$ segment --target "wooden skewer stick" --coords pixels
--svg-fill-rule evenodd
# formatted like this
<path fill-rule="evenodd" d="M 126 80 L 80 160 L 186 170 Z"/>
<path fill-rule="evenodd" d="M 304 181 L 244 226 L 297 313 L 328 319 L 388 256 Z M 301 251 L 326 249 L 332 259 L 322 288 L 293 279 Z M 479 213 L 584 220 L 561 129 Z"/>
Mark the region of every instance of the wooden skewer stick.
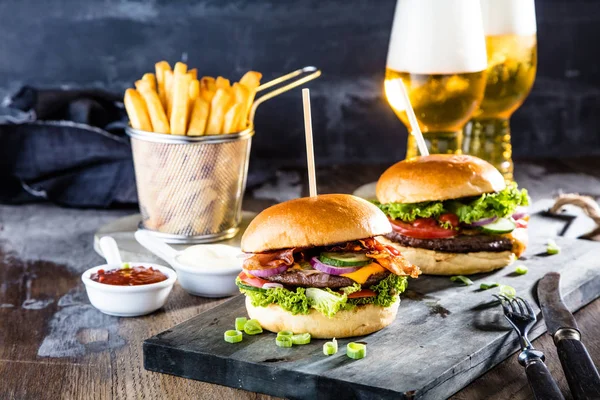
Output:
<path fill-rule="evenodd" d="M 405 110 L 407 114 L 408 119 L 411 126 L 411 134 L 415 137 L 421 156 L 428 156 L 429 154 L 423 135 L 421 131 L 413 108 L 410 102 L 409 96 L 405 86 L 401 78 L 394 81 L 396 81 L 400 87 L 402 95 L 403 96 L 406 109 Z"/>
<path fill-rule="evenodd" d="M 308 88 L 302 89 L 303 103 L 306 145 L 308 170 L 309 188 L 310 197 L 316 197 L 317 195 L 316 177 L 314 155 L 311 112 L 310 97 L 310 92 Z"/>

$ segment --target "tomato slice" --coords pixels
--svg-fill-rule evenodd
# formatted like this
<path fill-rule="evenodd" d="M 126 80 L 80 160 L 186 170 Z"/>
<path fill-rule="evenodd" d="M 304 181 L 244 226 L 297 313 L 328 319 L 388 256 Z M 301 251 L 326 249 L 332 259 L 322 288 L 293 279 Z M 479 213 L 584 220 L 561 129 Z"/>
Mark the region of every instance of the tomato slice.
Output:
<path fill-rule="evenodd" d="M 348 295 L 348 298 L 358 298 L 371 297 L 376 296 L 376 294 L 373 290 L 367 289 L 363 289 L 361 290 Z"/>
<path fill-rule="evenodd" d="M 245 272 L 241 272 L 239 275 L 240 280 L 246 284 L 256 287 L 261 288 L 265 283 L 269 283 L 269 281 L 268 280 L 260 279 L 262 278 L 248 276 Z"/>
<path fill-rule="evenodd" d="M 394 231 L 406 236 L 415 238 L 424 239 L 449 238 L 454 237 L 458 235 L 458 231 L 454 229 L 447 229 L 440 226 L 434 218 L 422 218 L 415 220 L 412 224 L 397 220 L 390 220 Z"/>
<path fill-rule="evenodd" d="M 520 219 L 515 221 L 516 227 L 517 228 L 527 228 L 528 226 L 528 221 L 524 219 Z"/>
<path fill-rule="evenodd" d="M 446 222 L 450 223 L 450 225 L 454 227 L 458 227 L 460 222 L 458 217 L 456 214 L 450 213 L 444 213 L 439 216 L 438 220 L 443 223 L 447 223 Z"/>

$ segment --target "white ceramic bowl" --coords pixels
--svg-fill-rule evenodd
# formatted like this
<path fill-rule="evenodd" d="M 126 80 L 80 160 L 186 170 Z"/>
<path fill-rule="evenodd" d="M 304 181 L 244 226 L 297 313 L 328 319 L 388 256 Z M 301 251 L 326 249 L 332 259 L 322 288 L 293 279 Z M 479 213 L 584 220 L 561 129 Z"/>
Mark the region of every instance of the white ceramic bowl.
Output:
<path fill-rule="evenodd" d="M 177 271 L 179 283 L 189 294 L 204 297 L 214 298 L 225 297 L 239 294 L 239 290 L 235 283 L 236 276 L 242 271 L 242 260 L 236 257 L 234 261 L 228 261 L 204 259 L 199 256 L 196 265 L 191 265 L 184 260 L 189 248 L 183 251 L 178 251 L 147 232 L 140 230 L 135 233 L 136 240 L 154 254 L 166 261 Z M 215 249 L 219 247 L 226 248 L 241 254 L 240 250 L 231 246 L 220 244 L 211 244 L 209 245 L 197 245 L 192 247 L 198 248 Z"/>
<path fill-rule="evenodd" d="M 177 273 L 170 268 L 156 264 L 146 263 L 137 263 L 129 262 L 132 267 L 140 266 L 149 267 L 159 270 L 167 276 L 167 280 L 152 284 L 133 286 L 126 286 L 110 285 L 97 282 L 91 280 L 89 276 L 101 269 L 113 269 L 114 267 L 106 264 L 89 269 L 82 274 L 82 280 L 85 285 L 88 296 L 92 305 L 104 313 L 110 315 L 124 317 L 130 317 L 139 316 L 151 313 L 164 306 L 167 298 L 170 293 L 177 278 Z"/>

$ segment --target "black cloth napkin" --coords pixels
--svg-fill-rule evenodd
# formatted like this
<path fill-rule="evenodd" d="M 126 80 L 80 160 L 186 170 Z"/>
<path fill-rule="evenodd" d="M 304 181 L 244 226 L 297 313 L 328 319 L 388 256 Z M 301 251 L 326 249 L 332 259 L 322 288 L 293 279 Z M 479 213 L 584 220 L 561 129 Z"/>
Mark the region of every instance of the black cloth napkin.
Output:
<path fill-rule="evenodd" d="M 4 101 L 0 111 L 0 202 L 14 204 L 45 200 L 72 207 L 105 207 L 137 203 L 137 196 L 131 150 L 128 138 L 124 133 L 127 119 L 120 95 L 97 89 L 82 90 L 68 89 L 38 89 L 26 86 Z"/>

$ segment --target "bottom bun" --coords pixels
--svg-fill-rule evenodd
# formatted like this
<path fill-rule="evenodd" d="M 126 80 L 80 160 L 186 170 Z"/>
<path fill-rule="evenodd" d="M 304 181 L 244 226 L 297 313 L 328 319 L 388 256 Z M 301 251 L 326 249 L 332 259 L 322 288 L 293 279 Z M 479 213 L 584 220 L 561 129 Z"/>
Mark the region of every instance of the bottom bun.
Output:
<path fill-rule="evenodd" d="M 313 338 L 341 338 L 366 335 L 378 331 L 391 324 L 396 317 L 400 301 L 399 297 L 390 307 L 383 307 L 370 304 L 358 306 L 351 310 L 338 311 L 331 319 L 314 309 L 310 310 L 309 314 L 300 314 L 294 315 L 273 304 L 266 307 L 257 307 L 252 305 L 250 299 L 246 296 L 246 307 L 250 318 L 258 320 L 263 328 L 275 333 L 280 331 L 287 330 L 297 333 L 310 333 Z"/>
<path fill-rule="evenodd" d="M 441 252 L 432 250 L 402 246 L 386 238 L 377 238 L 382 242 L 392 246 L 401 252 L 404 257 L 413 264 L 419 267 L 423 274 L 432 275 L 469 275 L 479 273 L 489 272 L 509 265 L 515 261 L 516 257 L 514 253 L 510 251 L 496 252 L 481 252 L 459 253 Z"/>

